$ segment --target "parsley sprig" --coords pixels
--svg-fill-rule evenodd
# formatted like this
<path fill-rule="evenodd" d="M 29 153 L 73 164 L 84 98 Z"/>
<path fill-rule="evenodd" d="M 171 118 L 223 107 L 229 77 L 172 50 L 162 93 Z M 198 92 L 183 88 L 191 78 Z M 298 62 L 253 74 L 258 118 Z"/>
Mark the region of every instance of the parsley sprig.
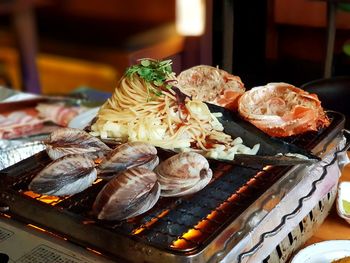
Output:
<path fill-rule="evenodd" d="M 171 85 L 167 81 L 172 78 L 173 73 L 172 68 L 172 60 L 156 60 L 148 58 L 143 59 L 139 59 L 140 63 L 132 66 L 127 69 L 125 74 L 129 77 L 136 73 L 149 84 L 147 87 L 149 94 L 150 92 L 158 96 L 162 96 L 162 88 L 170 89 Z"/>

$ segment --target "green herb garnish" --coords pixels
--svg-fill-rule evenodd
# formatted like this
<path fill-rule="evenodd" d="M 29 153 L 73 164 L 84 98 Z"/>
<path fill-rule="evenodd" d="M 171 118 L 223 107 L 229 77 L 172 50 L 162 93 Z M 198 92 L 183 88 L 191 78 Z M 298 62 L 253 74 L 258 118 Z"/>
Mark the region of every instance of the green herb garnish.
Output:
<path fill-rule="evenodd" d="M 346 214 L 350 214 L 350 202 L 345 200 L 342 200 L 342 204 L 345 212 Z"/>
<path fill-rule="evenodd" d="M 148 83 L 152 85 L 147 85 L 148 93 L 152 93 L 157 96 L 162 96 L 162 88 L 170 89 L 171 85 L 165 81 L 173 78 L 173 74 L 171 64 L 172 66 L 172 60 L 157 60 L 146 58 L 138 60 L 141 62 L 139 64 L 131 66 L 126 70 L 125 74 L 129 77 L 136 73 L 137 74 Z"/>

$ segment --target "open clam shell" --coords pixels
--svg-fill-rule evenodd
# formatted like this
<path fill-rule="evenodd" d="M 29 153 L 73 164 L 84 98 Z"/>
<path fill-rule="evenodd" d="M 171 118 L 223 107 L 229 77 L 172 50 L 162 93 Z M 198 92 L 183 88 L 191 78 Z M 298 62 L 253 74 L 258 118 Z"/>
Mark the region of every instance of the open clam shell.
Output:
<path fill-rule="evenodd" d="M 46 167 L 39 173 L 36 175 L 29 185 L 29 189 L 37 193 L 49 195 L 61 196 L 68 195 L 72 195 L 80 192 L 88 188 L 96 179 L 97 173 L 94 162 L 86 156 L 80 155 L 67 155 L 54 161 Z"/>
<path fill-rule="evenodd" d="M 50 158 L 54 160 L 66 155 L 71 154 L 84 154 L 92 158 L 102 158 L 105 154 L 111 150 L 107 145 L 97 138 L 92 136 L 88 133 L 82 130 L 71 128 L 61 128 L 51 133 L 49 138 L 47 142 L 45 142 L 46 146 L 46 150 Z"/>
<path fill-rule="evenodd" d="M 159 198 L 160 194 L 160 187 L 155 173 L 145 168 L 136 167 L 127 170 L 121 173 L 106 184 L 97 196 L 92 209 L 93 215 L 94 213 L 99 220 L 122 220 L 139 215 L 147 211 L 153 207 Z"/>
<path fill-rule="evenodd" d="M 155 147 L 149 144 L 141 142 L 128 142 L 130 143 L 125 143 L 117 147 L 113 150 L 106 156 L 102 160 L 98 167 L 99 177 L 106 179 L 109 179 L 116 174 L 123 171 L 133 167 L 142 167 L 147 169 L 152 170 L 159 164 L 159 159 L 157 155 L 157 151 Z"/>
<path fill-rule="evenodd" d="M 212 171 L 206 158 L 199 154 L 194 152 L 185 152 L 173 156 L 169 158 L 156 167 L 155 170 L 159 182 L 161 186 L 161 196 L 180 196 L 194 193 L 200 190 L 206 186 L 210 181 L 212 177 Z"/>
<path fill-rule="evenodd" d="M 350 182 L 340 182 L 338 186 L 338 194 L 336 204 L 337 211 L 338 215 L 344 219 L 350 224 Z"/>

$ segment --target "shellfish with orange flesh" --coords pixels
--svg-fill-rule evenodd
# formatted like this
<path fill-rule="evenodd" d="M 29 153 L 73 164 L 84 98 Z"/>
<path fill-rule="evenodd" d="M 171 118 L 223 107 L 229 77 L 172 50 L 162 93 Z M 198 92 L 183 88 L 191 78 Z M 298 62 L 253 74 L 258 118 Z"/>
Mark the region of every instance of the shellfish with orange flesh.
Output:
<path fill-rule="evenodd" d="M 239 105 L 238 110 L 240 115 L 245 119 L 250 122 L 258 128 L 271 136 L 280 137 L 285 137 L 300 134 L 309 131 L 315 131 L 323 127 L 327 127 L 330 122 L 324 111 L 316 94 L 311 94 L 301 89 L 286 83 L 270 83 L 265 86 L 256 87 L 244 93 L 239 100 Z"/>
<path fill-rule="evenodd" d="M 187 95 L 192 96 L 193 99 L 207 102 L 227 108 L 233 110 L 237 110 L 239 97 L 243 94 L 245 90 L 244 85 L 239 77 L 231 74 L 221 69 L 206 65 L 200 65 L 188 69 L 180 73 L 177 78 L 179 89 Z"/>

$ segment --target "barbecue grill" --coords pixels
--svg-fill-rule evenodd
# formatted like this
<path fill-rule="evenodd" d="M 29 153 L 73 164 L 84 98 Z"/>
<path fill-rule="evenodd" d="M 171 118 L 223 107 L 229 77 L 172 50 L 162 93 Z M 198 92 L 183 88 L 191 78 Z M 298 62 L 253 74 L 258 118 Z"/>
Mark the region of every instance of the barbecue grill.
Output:
<path fill-rule="evenodd" d="M 28 185 L 32 178 L 51 161 L 44 151 L 37 154 L 1 171 L 0 178 L 1 213 L 4 219 L 29 224 L 46 231 L 46 234 L 60 237 L 81 247 L 87 247 L 98 253 L 101 258 L 108 258 L 119 261 L 146 262 L 243 262 L 283 262 L 310 236 L 317 225 L 321 223 L 327 214 L 334 200 L 342 157 L 349 145 L 345 143 L 344 118 L 342 114 L 335 112 L 327 112 L 332 122 L 329 127 L 318 132 L 312 132 L 283 140 L 272 139 L 242 121 L 234 120 L 236 126 L 232 126 L 232 118 L 224 115 L 222 122 L 226 131 L 242 137 L 248 145 L 260 142 L 263 150 L 261 154 L 268 154 L 299 149 L 302 153 L 309 152 L 321 158 L 320 162 L 312 165 L 278 166 L 235 166 L 216 161 L 210 163 L 213 173 L 213 181 L 198 193 L 180 198 L 161 198 L 151 210 L 137 217 L 122 221 L 97 221 L 91 214 L 91 208 L 95 198 L 106 182 L 98 179 L 91 187 L 76 195 L 64 197 L 55 197 L 36 194 L 28 190 Z"/>

